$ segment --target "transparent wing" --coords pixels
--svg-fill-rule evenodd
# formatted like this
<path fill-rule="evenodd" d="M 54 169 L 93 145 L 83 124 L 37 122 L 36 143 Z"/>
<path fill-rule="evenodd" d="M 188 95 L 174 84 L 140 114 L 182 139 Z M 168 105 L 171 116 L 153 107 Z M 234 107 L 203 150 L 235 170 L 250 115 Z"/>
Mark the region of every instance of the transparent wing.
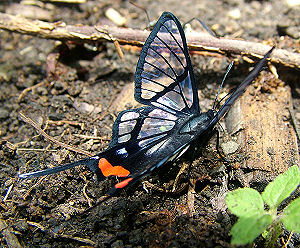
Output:
<path fill-rule="evenodd" d="M 178 117 L 163 110 L 150 107 L 142 107 L 137 109 L 125 110 L 119 114 L 113 126 L 113 135 L 108 149 L 95 156 L 71 163 L 48 169 L 19 175 L 20 178 L 31 178 L 39 176 L 52 174 L 84 164 L 88 166 L 97 176 L 100 181 L 109 176 L 128 177 L 135 175 L 144 174 L 152 170 L 156 167 L 161 165 L 168 153 L 172 156 L 173 149 L 165 153 L 160 153 L 161 149 L 170 149 L 171 147 L 165 145 L 172 139 Z"/>
<path fill-rule="evenodd" d="M 183 29 L 177 18 L 172 14 L 168 12 L 164 12 L 158 21 L 145 43 L 142 49 L 135 76 L 135 97 L 138 102 L 156 107 L 175 114 L 187 114 L 200 113 L 199 104 L 196 85 Z"/>
<path fill-rule="evenodd" d="M 171 133 L 175 126 L 178 118 L 175 114 L 172 114 L 161 109 L 150 107 L 143 107 L 135 109 L 122 111 L 118 116 L 114 124 L 113 128 L 113 132 L 112 139 L 110 143 L 110 147 L 112 147 L 126 143 L 131 143 L 129 142 L 137 143 L 140 148 L 142 148 L 158 140 Z"/>
<path fill-rule="evenodd" d="M 119 169 L 121 165 L 128 173 L 128 177 L 147 174 L 155 168 L 160 166 L 167 161 L 167 158 L 173 156 L 173 152 L 177 150 L 177 145 L 174 147 L 170 145 L 174 136 L 175 130 L 177 130 L 177 116 L 161 109 L 154 108 L 149 106 L 130 110 L 125 110 L 118 115 L 113 127 L 113 135 L 108 149 L 92 159 L 100 160 L 101 158 L 105 158 L 113 167 L 118 166 Z M 105 176 L 100 166 L 101 172 L 99 171 L 97 163 L 90 167 L 93 171 L 98 172 L 98 177 L 101 181 Z M 181 142 L 178 146 L 182 146 Z"/>

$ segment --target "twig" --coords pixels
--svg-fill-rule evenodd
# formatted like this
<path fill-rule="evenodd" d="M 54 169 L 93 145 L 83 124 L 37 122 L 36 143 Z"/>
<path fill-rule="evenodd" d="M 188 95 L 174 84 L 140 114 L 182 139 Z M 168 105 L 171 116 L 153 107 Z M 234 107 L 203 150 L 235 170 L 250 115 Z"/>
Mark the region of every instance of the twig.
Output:
<path fill-rule="evenodd" d="M 55 238 L 64 238 L 73 240 L 88 244 L 90 245 L 97 246 L 97 244 L 91 240 L 89 239 L 77 237 L 72 236 L 63 234 L 59 234 L 55 233 L 51 230 L 49 230 L 45 227 L 38 223 L 27 221 L 28 224 L 36 227 L 42 231 L 50 234 Z"/>
<path fill-rule="evenodd" d="M 86 3 L 86 0 L 47 0 L 48 2 L 54 2 L 67 3 L 78 4 L 82 3 Z M 42 0 L 42 1 L 46 1 L 46 0 Z"/>
<path fill-rule="evenodd" d="M 7 200 L 8 196 L 10 193 L 14 185 L 13 182 L 9 187 L 2 201 L 3 202 L 5 202 Z"/>
<path fill-rule="evenodd" d="M 93 120 L 94 122 L 97 121 L 102 121 L 105 116 L 111 113 L 110 112 L 109 110 L 112 104 L 115 99 L 115 97 L 112 97 L 109 102 L 107 107 L 105 111 L 101 113 L 101 115 L 97 117 Z"/>
<path fill-rule="evenodd" d="M 122 28 L 109 26 L 105 25 L 101 26 L 69 25 L 63 22 L 59 22 L 53 23 L 27 19 L 19 16 L 15 16 L 3 13 L 0 13 L 0 28 L 5 30 L 36 36 L 42 38 L 66 41 L 90 41 L 105 40 L 111 42 L 117 41 L 120 45 L 127 45 L 142 46 L 149 34 L 149 31 L 136 30 L 128 28 Z M 187 33 L 187 40 L 190 51 L 206 51 L 223 54 L 229 53 L 234 54 L 240 54 L 248 56 L 252 58 L 261 58 L 266 52 L 270 50 L 271 46 L 259 43 L 239 40 L 220 38 L 218 39 L 202 33 Z M 300 68 L 300 54 L 287 51 L 283 49 L 275 49 L 272 53 L 270 60 L 273 63 L 280 64 L 289 67 Z"/>
<path fill-rule="evenodd" d="M 41 183 L 46 177 L 47 176 L 44 176 L 40 177 L 38 181 L 31 187 L 30 188 L 23 196 L 23 199 L 26 200 L 30 194 L 32 190 L 36 188 L 37 186 L 41 184 Z"/>
<path fill-rule="evenodd" d="M 26 151 L 26 152 L 30 151 L 39 152 L 56 152 L 59 151 L 54 149 L 50 150 L 46 149 L 41 149 L 27 148 L 17 148 L 17 152 L 22 151 Z"/>
<path fill-rule="evenodd" d="M 7 224 L 4 219 L 0 219 L 0 229 L 4 239 L 5 240 L 8 247 L 11 248 L 22 248 L 22 247 L 15 235 L 13 233 L 13 229 L 7 225 Z"/>
<path fill-rule="evenodd" d="M 86 192 L 86 189 L 88 185 L 88 182 L 84 185 L 83 190 L 83 194 L 86 199 L 88 203 L 89 207 L 92 207 L 92 201 L 88 196 Z"/>
<path fill-rule="evenodd" d="M 109 40 L 113 42 L 117 52 L 122 61 L 124 60 L 124 55 L 120 46 L 120 44 L 117 39 L 114 38 L 110 33 L 106 32 L 106 35 L 109 37 L 110 37 L 111 40 Z M 105 33 L 103 30 L 104 29 L 98 30 L 98 29 L 95 25 L 96 30 L 100 32 L 101 33 Z"/>
<path fill-rule="evenodd" d="M 300 134 L 299 130 L 297 126 L 297 122 L 293 111 L 291 108 L 288 109 L 290 114 L 292 124 L 296 133 L 298 139 L 300 142 Z"/>
<path fill-rule="evenodd" d="M 38 228 L 39 229 L 44 232 L 45 231 L 47 230 L 45 227 L 38 223 L 29 221 L 26 221 L 28 225 L 34 226 Z"/>
<path fill-rule="evenodd" d="M 91 139 L 105 141 L 110 141 L 110 138 L 106 137 L 91 136 L 87 135 L 75 134 L 73 134 L 73 136 L 78 137 L 84 139 Z"/>
<path fill-rule="evenodd" d="M 33 90 L 48 83 L 47 81 L 43 81 L 43 82 L 37 84 L 33 86 L 27 88 L 22 91 L 18 98 L 18 102 L 20 102 L 22 99 L 27 93 L 28 92 Z"/>
<path fill-rule="evenodd" d="M 195 193 L 196 193 L 194 188 L 195 186 L 196 181 L 197 180 L 193 179 L 192 178 L 191 183 L 194 186 L 189 185 L 187 196 L 187 205 L 189 212 L 189 216 L 192 217 L 194 216 L 195 212 L 194 201 L 195 203 Z"/>
<path fill-rule="evenodd" d="M 28 117 L 26 116 L 22 113 L 19 114 L 19 115 L 22 120 L 30 125 L 35 128 L 37 132 L 47 139 L 56 144 L 69 150 L 79 153 L 84 154 L 88 156 L 92 156 L 92 154 L 88 152 L 83 150 L 66 144 L 59 141 L 58 141 L 46 133 L 32 120 Z"/>
<path fill-rule="evenodd" d="M 82 129 L 80 130 L 84 130 L 85 125 L 86 124 L 77 122 L 65 120 L 56 121 L 48 120 L 48 122 L 47 120 L 48 124 L 53 124 L 61 126 L 62 125 L 67 124 L 75 126 L 78 126 Z"/>
<path fill-rule="evenodd" d="M 283 248 L 287 248 L 288 245 L 290 241 L 293 234 L 293 231 L 290 232 L 292 233 L 290 233 L 287 241 L 282 243 L 284 243 L 284 244 Z"/>
<path fill-rule="evenodd" d="M 76 237 L 68 235 L 60 234 L 54 234 L 54 237 L 61 238 L 69 239 L 84 243 L 91 245 L 95 247 L 98 245 L 93 241 L 89 239 L 85 238 Z"/>

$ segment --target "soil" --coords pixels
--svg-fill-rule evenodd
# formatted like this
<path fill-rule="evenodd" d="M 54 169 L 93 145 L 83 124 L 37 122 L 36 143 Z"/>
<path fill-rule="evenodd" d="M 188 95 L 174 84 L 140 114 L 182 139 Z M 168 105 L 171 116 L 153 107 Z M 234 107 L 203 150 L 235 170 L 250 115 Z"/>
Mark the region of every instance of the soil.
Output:
<path fill-rule="evenodd" d="M 229 180 L 229 174 L 239 174 L 241 168 L 226 167 L 222 161 L 216 160 L 215 138 L 206 148 L 203 155 L 195 160 L 192 167 L 190 180 L 195 183 L 195 193 L 191 196 L 186 171 L 179 181 L 175 193 L 167 193 L 172 189 L 175 178 L 183 164 L 182 160 L 157 170 L 150 176 L 107 201 L 87 212 L 81 213 L 103 196 L 117 180 L 113 179 L 98 183 L 93 174 L 84 166 L 42 178 L 30 180 L 17 179 L 18 174 L 47 168 L 77 160 L 87 156 L 69 151 L 36 134 L 35 129 L 20 119 L 20 112 L 29 117 L 48 134 L 57 140 L 96 155 L 107 147 L 118 108 L 115 102 L 121 91 L 133 82 L 136 64 L 139 56 L 140 48 L 124 49 L 124 60 L 120 59 L 113 44 L 102 42 L 92 44 L 62 43 L 0 30 L 0 178 L 2 202 L 0 203 L 1 217 L 6 223 L 7 227 L 24 247 L 212 247 L 230 247 L 230 229 L 237 219 L 224 207 L 224 193 L 241 185 Z M 153 1 L 140 0 L 136 2 L 146 7 L 151 19 L 157 20 L 163 11 L 173 12 L 183 24 L 194 17 L 199 17 L 220 36 L 239 38 L 250 41 L 270 42 L 290 51 L 299 51 L 300 25 L 300 5 L 292 6 L 290 1 L 249 1 L 244 0 L 210 1 L 179 1 L 175 0 Z M 105 17 L 105 11 L 111 6 L 126 18 L 128 27 L 144 30 L 149 22 L 144 12 L 127 1 L 112 1 L 87 0 L 84 4 L 43 3 L 43 18 L 48 21 L 62 21 L 68 24 L 83 24 L 92 25 L 101 24 L 116 25 Z M 230 59 L 225 57 L 209 57 L 194 55 L 192 59 L 198 85 L 202 110 L 211 108 L 216 93 Z M 296 121 L 300 122 L 300 100 L 299 71 L 282 67 L 278 69 L 279 79 L 291 87 Z M 239 63 L 226 82 L 224 93 L 238 84 L 246 76 L 240 71 L 247 71 L 251 65 L 239 58 Z M 1 1 L 0 9 L 3 12 L 19 14 L 19 1 Z M 287 247 L 300 247 L 300 238 L 295 234 Z M 284 232 L 276 246 L 281 247 L 290 233 Z M 8 247 L 7 237 L 1 232 L 1 247 Z M 192 27 L 194 31 L 204 30 L 198 22 L 194 20 Z M 256 182 L 256 187 L 262 191 L 267 182 Z M 270 172 L 265 171 L 265 178 L 272 178 Z M 255 243 L 259 247 L 262 241 L 259 237 Z M 124 108 L 132 108 L 134 104 L 128 103 Z M 193 206 L 188 205 L 193 197 Z M 228 135 L 223 131 L 222 136 Z"/>

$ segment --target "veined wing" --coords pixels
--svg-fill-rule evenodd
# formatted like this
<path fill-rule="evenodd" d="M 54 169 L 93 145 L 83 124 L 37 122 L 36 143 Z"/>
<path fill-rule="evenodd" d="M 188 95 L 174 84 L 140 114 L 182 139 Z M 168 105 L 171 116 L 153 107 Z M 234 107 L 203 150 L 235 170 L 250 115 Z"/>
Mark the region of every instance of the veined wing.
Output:
<path fill-rule="evenodd" d="M 135 99 L 141 103 L 163 109 L 171 113 L 180 115 L 185 114 L 196 114 L 200 112 L 196 85 L 190 58 L 188 51 L 185 35 L 179 20 L 172 14 L 168 12 L 164 12 L 160 18 L 143 46 L 137 66 L 135 77 Z"/>
<path fill-rule="evenodd" d="M 160 158 L 158 158 L 156 154 L 160 154 L 160 150 L 169 140 L 177 129 L 178 121 L 181 118 L 176 115 L 157 108 L 149 107 L 142 107 L 137 109 L 125 110 L 119 114 L 113 126 L 113 135 L 108 150 L 103 153 L 107 160 L 114 165 L 115 164 L 122 164 L 122 166 L 130 171 L 130 173 L 140 173 L 144 170 L 146 170 L 150 167 L 155 167 L 155 161 L 159 162 Z"/>
<path fill-rule="evenodd" d="M 108 149 L 98 155 L 68 164 L 40 171 L 18 175 L 22 178 L 29 178 L 56 173 L 80 165 L 87 165 L 97 176 L 100 181 L 110 176 L 125 177 L 129 177 L 133 174 L 146 174 L 164 163 L 167 157 L 172 156 L 175 148 L 167 146 L 171 141 L 174 133 L 177 128 L 177 123 L 180 117 L 157 108 L 149 107 L 142 107 L 137 109 L 125 110 L 119 114 L 113 126 L 113 135 Z"/>

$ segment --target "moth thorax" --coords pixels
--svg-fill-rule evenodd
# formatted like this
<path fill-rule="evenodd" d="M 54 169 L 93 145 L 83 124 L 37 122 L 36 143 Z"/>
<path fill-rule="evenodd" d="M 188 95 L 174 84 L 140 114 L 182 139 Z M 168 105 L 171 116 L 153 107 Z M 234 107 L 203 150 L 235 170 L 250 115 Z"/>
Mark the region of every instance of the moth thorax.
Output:
<path fill-rule="evenodd" d="M 207 126 L 214 115 L 213 112 L 213 110 L 209 110 L 208 112 L 202 113 L 199 115 L 189 119 L 181 128 L 179 132 L 181 134 L 190 134 L 192 135 L 198 132 Z"/>

